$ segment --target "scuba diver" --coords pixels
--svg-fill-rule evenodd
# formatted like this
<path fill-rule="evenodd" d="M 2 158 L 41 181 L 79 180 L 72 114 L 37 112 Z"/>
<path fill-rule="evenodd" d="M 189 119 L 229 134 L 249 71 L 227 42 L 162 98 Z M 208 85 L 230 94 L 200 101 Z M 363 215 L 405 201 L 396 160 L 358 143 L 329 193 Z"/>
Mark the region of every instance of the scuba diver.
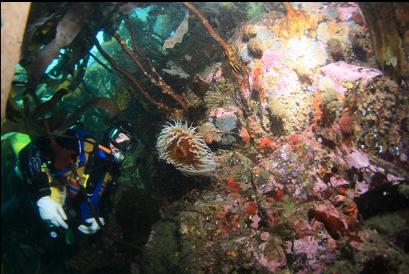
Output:
<path fill-rule="evenodd" d="M 54 238 L 58 235 L 56 231 L 72 229 L 76 229 L 84 234 L 95 234 L 104 224 L 104 213 L 108 212 L 109 195 L 113 192 L 117 179 L 120 175 L 120 167 L 124 159 L 124 153 L 133 151 L 136 145 L 136 139 L 133 135 L 134 128 L 131 123 L 119 120 L 112 123 L 105 133 L 102 142 L 98 143 L 91 134 L 81 129 L 73 127 L 68 129 L 61 135 L 48 135 L 40 137 L 23 148 L 19 154 L 18 163 L 20 175 L 29 187 L 32 201 L 37 208 L 40 217 L 50 229 L 50 236 Z"/>

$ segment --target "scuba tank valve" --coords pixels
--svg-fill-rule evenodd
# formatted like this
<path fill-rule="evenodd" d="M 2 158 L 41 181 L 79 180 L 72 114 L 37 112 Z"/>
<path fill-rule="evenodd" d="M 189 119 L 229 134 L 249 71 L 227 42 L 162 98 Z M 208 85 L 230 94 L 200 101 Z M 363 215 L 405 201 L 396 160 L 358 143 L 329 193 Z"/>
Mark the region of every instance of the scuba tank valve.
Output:
<path fill-rule="evenodd" d="M 112 155 L 115 162 L 119 164 L 123 162 L 125 158 L 125 157 L 121 151 L 118 151 L 114 152 L 110 149 L 106 147 L 99 144 L 98 143 L 98 148 L 108 154 Z"/>

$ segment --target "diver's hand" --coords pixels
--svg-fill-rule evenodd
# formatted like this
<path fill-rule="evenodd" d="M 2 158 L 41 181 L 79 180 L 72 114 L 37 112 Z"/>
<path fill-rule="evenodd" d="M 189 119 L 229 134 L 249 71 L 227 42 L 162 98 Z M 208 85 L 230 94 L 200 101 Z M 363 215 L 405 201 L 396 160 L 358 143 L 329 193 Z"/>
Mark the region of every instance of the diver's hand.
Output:
<path fill-rule="evenodd" d="M 67 217 L 63 209 L 60 204 L 59 204 L 53 200 L 52 200 L 50 196 L 45 196 L 38 200 L 37 203 L 39 210 L 40 217 L 46 222 L 52 225 L 53 226 L 58 227 L 62 226 L 63 228 L 68 229 L 67 223 L 63 220 L 67 220 Z"/>
<path fill-rule="evenodd" d="M 86 219 L 85 222 L 90 225 L 82 225 L 78 226 L 79 231 L 85 234 L 95 234 L 100 228 L 95 218 L 88 218 L 90 219 Z M 105 224 L 104 221 L 104 220 L 101 216 L 99 219 L 103 226 Z"/>

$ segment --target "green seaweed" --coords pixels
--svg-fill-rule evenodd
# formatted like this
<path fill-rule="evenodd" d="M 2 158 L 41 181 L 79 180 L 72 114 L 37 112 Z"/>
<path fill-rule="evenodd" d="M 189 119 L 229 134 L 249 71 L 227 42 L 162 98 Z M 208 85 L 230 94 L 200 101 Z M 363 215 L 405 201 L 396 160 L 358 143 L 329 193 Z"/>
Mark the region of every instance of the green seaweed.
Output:
<path fill-rule="evenodd" d="M 254 2 L 250 2 L 246 11 L 247 13 L 247 17 L 250 19 L 258 18 L 262 16 L 266 13 L 266 9 L 263 3 Z"/>

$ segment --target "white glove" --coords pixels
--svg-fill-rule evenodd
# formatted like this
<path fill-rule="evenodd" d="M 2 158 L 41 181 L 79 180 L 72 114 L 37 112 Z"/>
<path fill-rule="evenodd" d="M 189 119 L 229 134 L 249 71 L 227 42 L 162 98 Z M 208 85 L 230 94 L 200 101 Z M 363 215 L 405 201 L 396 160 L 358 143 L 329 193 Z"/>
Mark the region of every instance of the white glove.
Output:
<path fill-rule="evenodd" d="M 43 197 L 37 201 L 37 205 L 39 209 L 40 217 L 46 222 L 52 225 L 53 226 L 58 227 L 62 226 L 63 228 L 68 229 L 67 223 L 63 220 L 67 220 L 67 217 L 63 209 L 60 204 L 59 204 L 53 200 L 52 200 L 50 196 L 46 196 L 44 197 Z"/>
<path fill-rule="evenodd" d="M 100 228 L 95 218 L 89 218 L 84 221 L 90 225 L 82 225 L 78 226 L 79 231 L 85 234 L 93 234 L 97 232 Z M 104 221 L 104 220 L 101 216 L 99 219 L 103 226 L 105 224 Z"/>

